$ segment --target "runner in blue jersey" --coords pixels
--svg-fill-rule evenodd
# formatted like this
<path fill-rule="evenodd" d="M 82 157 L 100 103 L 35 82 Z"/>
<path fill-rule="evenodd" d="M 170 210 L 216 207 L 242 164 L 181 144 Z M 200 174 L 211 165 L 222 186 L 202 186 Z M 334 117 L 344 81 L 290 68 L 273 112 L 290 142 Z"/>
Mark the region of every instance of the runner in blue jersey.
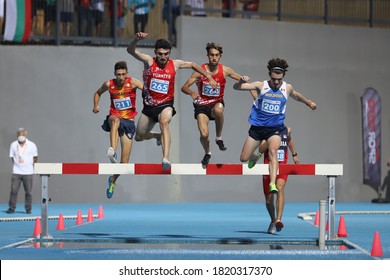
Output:
<path fill-rule="evenodd" d="M 258 148 L 262 140 L 266 140 L 268 145 L 270 185 L 270 191 L 274 193 L 278 192 L 276 185 L 276 177 L 279 166 L 277 156 L 277 151 L 281 143 L 281 133 L 285 127 L 284 123 L 286 108 L 286 103 L 289 96 L 296 100 L 305 104 L 314 111 L 317 107 L 313 101 L 309 100 L 300 93 L 294 90 L 292 86 L 284 81 L 285 74 L 289 65 L 284 59 L 275 58 L 268 61 L 267 67 L 269 72 L 270 79 L 262 82 L 258 81 L 250 83 L 241 80 L 233 85 L 233 89 L 242 90 L 257 91 L 257 96 L 253 104 L 251 113 L 247 121 L 251 124 L 248 136 L 243 146 L 240 157 L 241 162 L 249 162 L 247 167 L 252 168 L 260 158 L 261 154 L 254 153 Z"/>

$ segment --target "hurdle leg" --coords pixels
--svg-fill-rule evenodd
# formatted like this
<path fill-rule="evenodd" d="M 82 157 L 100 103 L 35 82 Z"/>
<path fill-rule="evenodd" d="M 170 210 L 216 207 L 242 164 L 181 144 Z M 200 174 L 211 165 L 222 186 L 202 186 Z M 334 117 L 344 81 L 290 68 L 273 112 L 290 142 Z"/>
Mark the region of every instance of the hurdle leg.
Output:
<path fill-rule="evenodd" d="M 328 224 L 329 222 L 328 229 L 328 239 L 330 240 L 334 240 L 335 238 L 335 202 L 336 204 L 335 195 L 335 180 L 336 176 L 328 176 Z"/>
<path fill-rule="evenodd" d="M 39 176 L 41 176 L 41 225 L 42 229 L 41 234 L 41 238 L 49 237 L 48 228 L 48 204 L 49 200 L 48 195 L 48 179 L 49 175 L 45 174 Z"/>
<path fill-rule="evenodd" d="M 326 200 L 320 200 L 319 203 L 319 248 L 320 250 L 324 250 L 325 248 L 325 243 L 326 223 L 325 219 L 326 215 Z"/>

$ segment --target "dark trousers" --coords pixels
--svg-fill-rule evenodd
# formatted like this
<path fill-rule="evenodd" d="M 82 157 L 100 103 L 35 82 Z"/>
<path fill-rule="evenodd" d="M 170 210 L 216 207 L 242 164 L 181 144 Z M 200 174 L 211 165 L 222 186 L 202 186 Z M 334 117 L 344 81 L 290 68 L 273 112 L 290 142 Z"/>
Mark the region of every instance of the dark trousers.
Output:
<path fill-rule="evenodd" d="M 135 33 L 141 32 L 145 32 L 146 26 L 148 22 L 148 14 L 135 14 L 133 20 L 134 25 L 134 29 Z"/>
<path fill-rule="evenodd" d="M 32 195 L 33 179 L 33 175 L 26 175 L 14 174 L 12 175 L 11 184 L 11 189 L 9 203 L 9 208 L 13 210 L 15 210 L 17 201 L 17 198 L 21 184 L 23 183 L 23 185 L 25 193 L 25 207 L 26 211 L 27 211 L 31 210 L 32 206 Z"/>
<path fill-rule="evenodd" d="M 87 7 L 79 7 L 78 20 L 78 35 L 81 36 L 91 36 L 92 34 L 92 11 Z"/>

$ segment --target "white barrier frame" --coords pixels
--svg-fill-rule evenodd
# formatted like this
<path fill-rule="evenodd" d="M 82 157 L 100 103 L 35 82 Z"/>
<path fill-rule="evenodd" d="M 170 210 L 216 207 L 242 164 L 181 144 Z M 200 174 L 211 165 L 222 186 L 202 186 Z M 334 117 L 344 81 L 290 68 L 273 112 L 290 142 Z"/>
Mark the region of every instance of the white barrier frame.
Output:
<path fill-rule="evenodd" d="M 169 170 L 163 171 L 160 164 L 117 164 L 95 163 L 34 163 L 34 174 L 40 175 L 41 179 L 41 226 L 42 230 L 40 238 L 51 238 L 48 231 L 48 204 L 49 200 L 48 191 L 48 179 L 50 175 L 62 174 L 65 175 L 86 175 L 90 174 L 103 175 L 119 174 L 122 175 L 269 175 L 268 164 L 258 164 L 250 170 L 246 164 L 210 164 L 206 169 L 202 168 L 201 164 L 172 164 Z M 329 233 L 328 240 L 335 240 L 335 207 L 336 199 L 335 197 L 336 177 L 343 175 L 343 164 L 284 164 L 279 166 L 279 170 L 284 174 L 293 175 L 316 175 L 327 176 L 328 180 L 328 231 Z M 138 166 L 145 167 L 152 167 L 153 171 L 149 172 L 145 169 L 137 169 Z M 306 170 L 305 166 L 309 167 L 310 171 Z M 282 171 L 285 167 L 289 171 Z M 87 167 L 85 172 L 83 167 Z M 221 169 L 221 173 L 217 172 Z"/>

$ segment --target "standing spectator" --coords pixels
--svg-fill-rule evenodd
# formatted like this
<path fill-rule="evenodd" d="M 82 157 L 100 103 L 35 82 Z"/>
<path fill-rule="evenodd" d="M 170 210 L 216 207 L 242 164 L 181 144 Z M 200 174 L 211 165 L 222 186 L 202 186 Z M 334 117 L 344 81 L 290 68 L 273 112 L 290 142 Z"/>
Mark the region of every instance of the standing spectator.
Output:
<path fill-rule="evenodd" d="M 126 3 L 124 3 L 128 0 L 117 0 L 117 23 L 118 33 L 118 37 L 122 37 L 124 32 L 124 23 L 125 25 L 124 17 L 126 16 L 127 12 Z M 111 0 L 107 0 L 108 2 L 109 16 L 111 20 L 111 36 L 114 37 L 114 33 L 115 29 L 114 27 L 113 8 L 113 1 Z"/>
<path fill-rule="evenodd" d="M 90 0 L 79 0 L 78 9 L 78 35 L 81 36 L 91 36 L 92 34 L 92 13 Z M 84 21 L 85 23 L 85 29 L 84 26 Z"/>
<path fill-rule="evenodd" d="M 45 27 L 44 29 L 45 23 L 44 25 L 45 19 L 45 9 L 46 1 L 44 0 L 39 0 L 35 1 L 32 1 L 32 31 L 31 29 L 32 35 L 43 35 Z"/>
<path fill-rule="evenodd" d="M 104 0 L 91 0 L 92 13 L 92 17 L 94 26 L 93 31 L 93 36 L 101 36 L 103 24 L 104 6 Z"/>
<path fill-rule="evenodd" d="M 70 36 L 71 26 L 73 22 L 74 5 L 74 1 L 72 0 L 60 0 L 59 5 L 60 3 L 60 7 L 61 13 L 60 12 L 61 30 L 61 35 L 64 36 Z"/>
<path fill-rule="evenodd" d="M 26 138 L 28 132 L 23 128 L 19 128 L 17 131 L 17 140 L 11 143 L 9 155 L 12 161 L 13 165 L 12 177 L 11 182 L 11 189 L 9 201 L 9 209 L 5 212 L 8 214 L 13 214 L 15 211 L 17 202 L 17 198 L 22 181 L 25 192 L 25 209 L 27 214 L 31 214 L 32 206 L 32 198 L 33 176 L 34 171 L 33 169 L 34 163 L 36 163 L 38 159 L 38 151 L 36 145 L 31 141 Z"/>
<path fill-rule="evenodd" d="M 222 9 L 227 10 L 228 10 L 228 12 L 224 12 L 222 13 L 222 17 L 230 17 L 231 13 L 230 15 L 231 10 L 235 10 L 236 8 L 236 0 L 223 0 L 222 3 Z"/>
<path fill-rule="evenodd" d="M 180 14 L 180 6 L 177 2 L 176 0 L 164 0 L 164 3 L 162 11 L 162 18 L 163 22 L 167 22 L 168 24 L 168 28 L 171 28 L 172 34 L 172 41 L 175 45 L 177 32 L 176 29 L 176 19 Z"/>
<path fill-rule="evenodd" d="M 258 12 L 259 4 L 260 0 L 240 0 L 240 3 L 243 3 L 243 11 L 248 12 L 248 14 L 244 14 L 244 17 L 247 18 L 253 19 L 257 19 L 259 18 L 258 15 L 253 15 L 250 13 Z"/>
<path fill-rule="evenodd" d="M 134 26 L 134 32 L 135 34 L 139 32 L 145 32 L 148 21 L 148 16 L 150 11 L 150 7 L 154 8 L 155 4 L 155 0 L 129 0 L 130 6 L 130 10 L 135 13 L 134 14 L 133 20 Z"/>
<path fill-rule="evenodd" d="M 207 16 L 207 15 L 205 11 L 205 2 L 208 0 L 186 0 L 186 8 L 191 10 L 188 11 L 187 9 L 186 15 L 205 17 Z"/>
<path fill-rule="evenodd" d="M 57 0 L 46 0 L 45 18 L 46 32 L 46 36 L 50 36 L 51 35 L 51 31 L 52 23 L 55 23 L 56 21 L 56 10 Z"/>

